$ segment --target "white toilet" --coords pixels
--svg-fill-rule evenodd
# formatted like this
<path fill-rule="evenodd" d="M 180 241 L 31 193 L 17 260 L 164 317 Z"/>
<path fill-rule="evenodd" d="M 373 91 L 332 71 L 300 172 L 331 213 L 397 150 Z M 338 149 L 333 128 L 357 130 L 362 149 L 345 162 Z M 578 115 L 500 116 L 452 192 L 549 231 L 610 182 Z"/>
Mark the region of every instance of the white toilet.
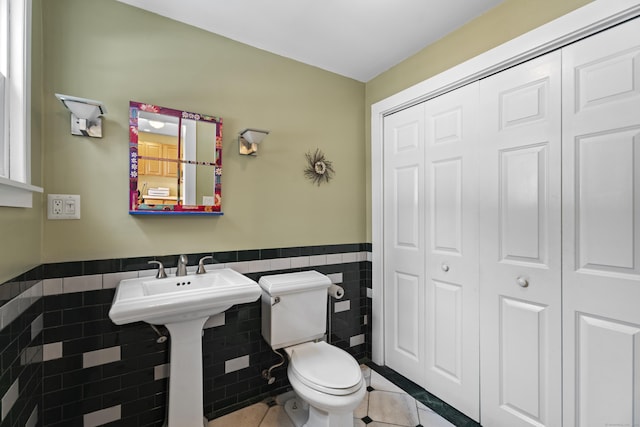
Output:
<path fill-rule="evenodd" d="M 328 277 L 316 271 L 303 272 L 264 276 L 258 281 L 262 289 L 262 335 L 274 350 L 283 348 L 289 357 L 288 378 L 295 392 L 304 402 L 293 401 L 285 403 L 285 409 L 297 427 L 353 427 L 353 412 L 360 404 L 366 393 L 366 385 L 357 361 L 348 353 L 323 341 L 317 341 L 323 338 L 326 332 L 327 292 L 331 282 Z M 308 405 L 308 418 L 305 412 Z M 301 409 L 305 413 L 300 416 Z"/>

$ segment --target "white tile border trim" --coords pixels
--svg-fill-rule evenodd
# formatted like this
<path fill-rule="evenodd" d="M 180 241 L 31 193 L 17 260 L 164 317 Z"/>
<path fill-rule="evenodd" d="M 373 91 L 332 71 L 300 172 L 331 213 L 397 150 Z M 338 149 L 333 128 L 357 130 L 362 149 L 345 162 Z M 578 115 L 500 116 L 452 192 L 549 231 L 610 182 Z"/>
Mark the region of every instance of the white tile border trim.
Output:
<path fill-rule="evenodd" d="M 158 380 L 166 378 L 168 378 L 170 374 L 170 364 L 164 364 L 162 365 L 158 365 L 154 367 L 154 380 Z"/>
<path fill-rule="evenodd" d="M 346 311 L 348 311 L 351 309 L 350 304 L 350 300 L 345 300 L 341 301 L 337 301 L 334 306 L 334 313 L 338 313 Z"/>
<path fill-rule="evenodd" d="M 45 279 L 43 282 L 43 292 L 45 296 L 61 294 L 63 290 L 62 283 L 62 278 L 52 278 L 50 279 Z"/>
<path fill-rule="evenodd" d="M 244 355 L 246 356 L 241 356 L 236 358 L 225 361 L 225 374 L 226 374 L 240 370 L 249 367 L 249 355 Z"/>
<path fill-rule="evenodd" d="M 332 284 L 339 284 L 343 283 L 343 273 L 332 273 L 334 274 L 329 274 L 327 275 L 331 281 Z"/>
<path fill-rule="evenodd" d="M 222 326 L 226 324 L 226 319 L 225 312 L 222 312 L 215 315 L 209 317 L 209 318 L 205 323 L 202 329 L 206 329 L 214 327 Z"/>
<path fill-rule="evenodd" d="M 364 334 L 360 334 L 355 336 L 350 337 L 350 347 L 352 347 L 366 343 L 365 342 L 365 336 Z"/>
<path fill-rule="evenodd" d="M 105 348 L 93 351 L 83 353 L 83 369 L 102 365 L 122 360 L 121 359 L 121 346 L 115 346 L 113 347 Z"/>
<path fill-rule="evenodd" d="M 38 282 L 33 286 L 7 302 L 7 303 L 0 307 L 0 330 L 3 329 L 15 320 L 35 303 L 39 298 L 43 296 L 43 286 L 42 282 Z"/>
<path fill-rule="evenodd" d="M 320 266 L 370 261 L 372 252 L 364 251 L 352 252 L 321 255 L 278 258 L 271 259 L 212 264 L 205 264 L 206 271 L 211 271 L 222 268 L 230 268 L 242 274 L 315 267 Z M 45 296 L 105 289 L 114 289 L 121 280 L 140 277 L 153 277 L 156 273 L 155 268 L 136 271 L 98 274 L 94 275 L 63 277 L 63 278 L 46 279 L 42 282 L 40 294 Z M 329 274 L 334 283 L 342 283 L 342 273 Z M 166 268 L 167 275 L 175 274 L 175 268 Z M 189 270 L 192 274 L 195 266 L 190 266 Z"/>
<path fill-rule="evenodd" d="M 36 405 L 30 415 L 24 427 L 36 427 L 38 420 L 38 405 Z"/>
<path fill-rule="evenodd" d="M 98 290 L 102 289 L 102 274 L 97 274 L 95 275 L 78 276 L 68 277 L 64 277 L 62 282 L 63 286 L 63 293 L 71 293 L 89 291 L 94 290 Z"/>
<path fill-rule="evenodd" d="M 32 341 L 42 332 L 44 324 L 43 323 L 43 313 L 39 315 L 32 321 L 30 329 L 31 335 L 31 339 Z"/>
<path fill-rule="evenodd" d="M 310 266 L 310 257 L 308 256 L 303 256 L 299 257 L 295 257 L 291 258 L 291 268 L 306 268 Z"/>
<path fill-rule="evenodd" d="M 90 413 L 84 414 L 83 419 L 83 427 L 95 427 L 119 420 L 121 419 L 121 405 L 117 405 L 112 407 L 96 411 Z"/>
<path fill-rule="evenodd" d="M 1 413 L 0 420 L 3 422 L 6 417 L 19 397 L 19 377 L 9 388 L 2 398 L 1 403 L 2 408 Z"/>
<path fill-rule="evenodd" d="M 58 359 L 62 357 L 62 342 L 53 342 L 55 343 L 43 344 L 43 361 L 46 361 Z"/>

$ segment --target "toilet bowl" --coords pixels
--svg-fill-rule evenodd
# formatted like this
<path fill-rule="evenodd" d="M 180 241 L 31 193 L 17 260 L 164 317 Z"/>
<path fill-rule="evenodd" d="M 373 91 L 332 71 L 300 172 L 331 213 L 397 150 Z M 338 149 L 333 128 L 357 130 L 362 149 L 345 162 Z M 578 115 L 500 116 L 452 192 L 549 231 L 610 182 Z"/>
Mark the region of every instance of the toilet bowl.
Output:
<path fill-rule="evenodd" d="M 360 404 L 366 393 L 366 385 L 359 366 L 353 357 L 346 352 L 325 342 L 309 342 L 286 348 L 285 350 L 289 356 L 289 365 L 287 371 L 289 381 L 296 394 L 305 402 L 309 404 L 308 418 L 304 424 L 296 425 L 296 427 L 344 427 L 353 425 L 353 412 Z M 295 420 L 290 413 L 291 418 Z"/>
<path fill-rule="evenodd" d="M 350 354 L 321 340 L 326 335 L 327 313 L 327 294 L 331 281 L 327 276 L 315 271 L 301 272 L 264 276 L 258 281 L 262 289 L 262 335 L 273 350 L 284 349 L 290 359 L 287 371 L 289 381 L 297 396 L 296 402 L 285 402 L 285 409 L 297 427 L 351 427 L 353 423 L 353 410 L 358 407 L 366 393 L 366 385 L 359 365 Z"/>

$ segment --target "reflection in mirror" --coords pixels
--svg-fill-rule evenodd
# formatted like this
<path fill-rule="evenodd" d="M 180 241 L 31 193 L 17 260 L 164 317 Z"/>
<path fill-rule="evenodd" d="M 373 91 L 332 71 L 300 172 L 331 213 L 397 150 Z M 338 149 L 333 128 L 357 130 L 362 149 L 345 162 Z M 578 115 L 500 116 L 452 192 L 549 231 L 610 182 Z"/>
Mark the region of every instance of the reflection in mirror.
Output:
<path fill-rule="evenodd" d="M 216 137 L 207 128 L 210 124 L 188 119 L 182 121 L 182 142 L 180 157 L 181 161 L 181 167 L 180 194 L 184 205 L 200 204 L 206 206 L 218 204 L 211 184 L 215 179 L 215 170 L 209 166 L 217 164 Z"/>
<path fill-rule="evenodd" d="M 221 215 L 221 172 L 222 118 L 130 101 L 130 214 L 178 214 Z"/>

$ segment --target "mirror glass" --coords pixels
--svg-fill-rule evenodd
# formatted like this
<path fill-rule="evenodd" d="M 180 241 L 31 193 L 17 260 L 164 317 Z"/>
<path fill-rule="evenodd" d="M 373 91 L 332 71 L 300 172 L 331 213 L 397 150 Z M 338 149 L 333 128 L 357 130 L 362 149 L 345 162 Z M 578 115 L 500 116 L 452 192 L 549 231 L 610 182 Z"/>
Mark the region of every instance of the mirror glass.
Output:
<path fill-rule="evenodd" d="M 222 127 L 222 118 L 131 101 L 129 131 L 130 137 L 129 162 L 130 166 L 129 213 L 134 214 L 142 214 L 221 215 Z"/>

